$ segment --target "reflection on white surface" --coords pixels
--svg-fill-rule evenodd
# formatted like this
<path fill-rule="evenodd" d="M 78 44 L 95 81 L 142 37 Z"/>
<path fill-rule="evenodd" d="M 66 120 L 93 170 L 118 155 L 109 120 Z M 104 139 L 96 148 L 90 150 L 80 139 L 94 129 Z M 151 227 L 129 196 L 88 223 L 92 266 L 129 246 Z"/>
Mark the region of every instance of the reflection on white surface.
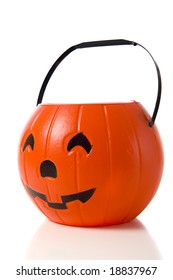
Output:
<path fill-rule="evenodd" d="M 39 227 L 32 239 L 26 254 L 26 259 L 38 259 L 42 260 L 44 259 L 51 260 L 59 259 L 63 260 L 68 259 L 117 259 L 121 260 L 124 259 L 160 259 L 160 253 L 155 243 L 147 230 L 138 219 L 132 221 L 132 222 L 116 226 L 92 228 L 88 228 L 65 226 L 53 223 L 47 220 Z"/>

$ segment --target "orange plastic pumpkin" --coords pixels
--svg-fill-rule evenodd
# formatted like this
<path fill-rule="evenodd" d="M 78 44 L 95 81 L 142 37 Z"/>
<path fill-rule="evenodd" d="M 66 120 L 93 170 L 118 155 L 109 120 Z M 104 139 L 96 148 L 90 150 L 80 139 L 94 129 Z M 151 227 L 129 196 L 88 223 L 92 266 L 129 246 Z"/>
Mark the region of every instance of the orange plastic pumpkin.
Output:
<path fill-rule="evenodd" d="M 161 90 L 161 79 L 159 69 L 153 58 L 157 70 L 159 86 L 157 100 L 152 119 L 142 106 L 137 102 L 104 104 L 40 104 L 36 109 L 23 132 L 19 149 L 19 169 L 22 182 L 28 194 L 40 210 L 52 221 L 68 225 L 85 226 L 99 226 L 123 223 L 131 220 L 141 213 L 151 200 L 156 192 L 161 178 L 163 166 L 163 154 L 161 141 L 158 131 L 154 122 L 159 106 Z M 124 40 L 107 41 L 83 43 L 75 46 L 66 51 L 53 65 L 45 79 L 38 98 L 38 104 L 41 103 L 45 88 L 53 72 L 62 60 L 66 56 L 72 51 L 82 46 L 87 47 L 123 44 L 138 44 L 133 42 Z"/>

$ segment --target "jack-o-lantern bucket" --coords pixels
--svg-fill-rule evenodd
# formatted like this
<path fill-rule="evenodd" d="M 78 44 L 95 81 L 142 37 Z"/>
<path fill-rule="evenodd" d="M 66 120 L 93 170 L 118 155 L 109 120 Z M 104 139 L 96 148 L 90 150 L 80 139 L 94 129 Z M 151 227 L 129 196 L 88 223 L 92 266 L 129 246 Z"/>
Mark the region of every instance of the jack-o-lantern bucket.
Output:
<path fill-rule="evenodd" d="M 109 40 L 105 41 L 87 42 L 71 47 L 60 56 L 50 69 L 44 81 L 40 91 L 37 104 L 38 106 L 24 129 L 19 148 L 19 169 L 22 182 L 27 192 L 37 207 L 52 221 L 62 224 L 80 226 L 99 226 L 123 223 L 131 220 L 141 213 L 151 200 L 156 192 L 160 182 L 163 166 L 163 152 L 159 133 L 154 123 L 158 111 L 161 94 L 161 78 L 158 66 L 149 52 L 141 45 L 131 41 L 123 40 Z M 68 54 L 79 48 L 98 47 L 112 45 L 130 45 L 139 46 L 146 50 L 151 57 L 156 68 L 158 80 L 158 93 L 152 118 L 138 102 L 123 103 L 85 104 L 41 104 L 44 92 L 48 82 L 55 69 Z"/>

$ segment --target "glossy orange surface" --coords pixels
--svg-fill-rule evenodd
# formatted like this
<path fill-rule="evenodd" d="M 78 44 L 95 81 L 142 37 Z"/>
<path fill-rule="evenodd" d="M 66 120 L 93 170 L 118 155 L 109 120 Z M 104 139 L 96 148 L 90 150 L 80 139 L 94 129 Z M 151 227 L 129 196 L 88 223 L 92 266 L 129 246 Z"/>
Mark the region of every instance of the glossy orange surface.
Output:
<path fill-rule="evenodd" d="M 156 125 L 149 126 L 147 121 L 150 117 L 144 108 L 137 102 L 129 103 L 91 104 L 46 104 L 38 106 L 30 119 L 23 132 L 19 148 L 19 169 L 22 182 L 28 194 L 39 209 L 52 221 L 68 225 L 83 226 L 99 226 L 123 223 L 132 220 L 141 213 L 155 195 L 159 185 L 163 168 L 163 154 L 161 141 Z"/>

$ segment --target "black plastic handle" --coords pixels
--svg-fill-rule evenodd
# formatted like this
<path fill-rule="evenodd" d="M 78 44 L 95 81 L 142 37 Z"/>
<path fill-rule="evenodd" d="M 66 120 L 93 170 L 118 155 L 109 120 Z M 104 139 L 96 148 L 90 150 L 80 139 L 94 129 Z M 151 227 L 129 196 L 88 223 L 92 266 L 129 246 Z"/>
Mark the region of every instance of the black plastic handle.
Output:
<path fill-rule="evenodd" d="M 66 56 L 67 56 L 73 51 L 77 49 L 87 48 L 96 47 L 108 46 L 127 45 L 139 46 L 141 47 L 148 53 L 153 61 L 156 68 L 158 81 L 158 89 L 156 101 L 152 117 L 151 118 L 148 123 L 149 123 L 149 126 L 153 126 L 157 115 L 160 103 L 161 95 L 162 82 L 161 81 L 161 76 L 159 68 L 156 62 L 150 52 L 144 47 L 140 44 L 136 43 L 137 42 L 121 39 L 115 39 L 113 40 L 94 41 L 88 42 L 84 42 L 73 46 L 66 50 L 54 63 L 48 72 L 44 80 L 40 90 L 37 102 L 37 105 L 41 103 L 44 95 L 45 90 L 50 79 L 53 73 L 57 67 L 62 61 Z"/>

